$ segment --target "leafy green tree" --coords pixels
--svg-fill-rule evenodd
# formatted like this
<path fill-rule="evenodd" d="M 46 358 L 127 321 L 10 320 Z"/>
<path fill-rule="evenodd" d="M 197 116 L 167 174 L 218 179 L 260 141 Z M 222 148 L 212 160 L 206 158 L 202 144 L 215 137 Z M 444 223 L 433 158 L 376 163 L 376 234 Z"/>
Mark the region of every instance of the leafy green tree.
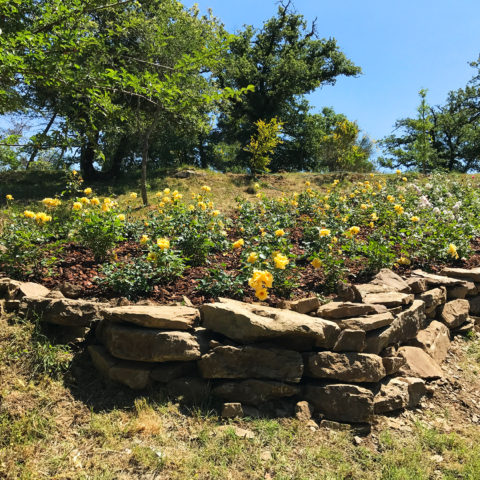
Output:
<path fill-rule="evenodd" d="M 271 160 L 271 157 L 277 145 L 284 142 L 280 139 L 280 134 L 282 130 L 282 124 L 275 117 L 268 122 L 261 120 L 256 121 L 257 133 L 253 135 L 248 145 L 243 150 L 251 154 L 249 162 L 249 167 L 250 171 L 253 176 L 261 172 L 269 172 L 268 166 Z"/>
<path fill-rule="evenodd" d="M 238 89 L 253 84 L 256 90 L 240 100 L 228 103 L 219 116 L 218 127 L 212 141 L 238 146 L 236 154 L 237 161 L 244 165 L 248 164 L 248 154 L 239 147 L 246 144 L 255 130 L 255 123 L 261 119 L 268 121 L 275 117 L 284 124 L 284 143 L 282 151 L 290 151 L 289 160 L 294 156 L 293 152 L 303 118 L 308 109 L 308 104 L 303 96 L 321 86 L 329 84 L 333 85 L 339 75 L 354 76 L 360 73 L 360 68 L 356 66 L 341 52 L 334 38 L 322 39 L 318 38 L 315 22 L 309 27 L 302 15 L 292 13 L 291 1 L 280 3 L 277 15 L 265 22 L 262 28 L 258 29 L 248 26 L 238 33 L 230 45 L 223 68 L 217 73 L 220 86 Z M 288 167 L 288 163 L 276 158 L 272 165 L 275 169 Z"/>

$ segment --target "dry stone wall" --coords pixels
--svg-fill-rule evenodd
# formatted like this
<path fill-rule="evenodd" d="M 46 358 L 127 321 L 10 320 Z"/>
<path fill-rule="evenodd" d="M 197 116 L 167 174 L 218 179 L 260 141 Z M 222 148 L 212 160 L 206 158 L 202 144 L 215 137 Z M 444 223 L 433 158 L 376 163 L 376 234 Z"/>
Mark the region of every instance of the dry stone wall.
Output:
<path fill-rule="evenodd" d="M 254 415 L 267 411 L 276 415 L 296 414 L 302 418 L 313 414 L 330 420 L 355 423 L 369 422 L 374 415 L 416 406 L 427 391 L 427 382 L 443 376 L 441 365 L 447 354 L 452 334 L 480 328 L 480 269 L 445 268 L 439 276 L 416 270 L 410 278 L 404 279 L 389 270 L 383 270 L 367 285 L 341 285 L 336 300 L 322 306 L 316 297 L 285 303 L 279 308 L 220 298 L 218 302 L 205 304 L 198 309 L 191 306 L 128 305 L 114 307 L 110 304 L 65 297 L 61 292 L 51 291 L 40 285 L 0 278 L 0 296 L 5 310 L 53 324 L 76 335 L 82 335 L 90 328 L 95 328 L 95 340 L 87 347 L 94 365 L 103 377 L 137 390 L 161 384 L 172 395 L 191 401 L 199 401 L 211 396 L 223 402 L 223 416 Z"/>

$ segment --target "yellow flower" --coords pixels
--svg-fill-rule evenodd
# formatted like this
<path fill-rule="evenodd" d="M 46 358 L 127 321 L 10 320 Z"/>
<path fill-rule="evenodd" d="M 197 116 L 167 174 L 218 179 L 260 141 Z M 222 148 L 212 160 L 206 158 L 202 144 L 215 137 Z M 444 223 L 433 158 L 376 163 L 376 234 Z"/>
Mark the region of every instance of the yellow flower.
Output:
<path fill-rule="evenodd" d="M 188 208 L 189 211 L 194 211 L 195 209 L 196 208 L 192 205 L 189 205 Z"/>
<path fill-rule="evenodd" d="M 218 210 L 213 210 L 211 213 L 212 216 L 215 217 L 219 215 L 220 213 L 220 211 Z"/>
<path fill-rule="evenodd" d="M 271 288 L 273 284 L 273 277 L 271 273 L 267 271 L 254 271 L 251 277 L 248 282 L 250 287 L 255 288 L 253 289 L 257 290 L 268 288 Z"/>
<path fill-rule="evenodd" d="M 125 217 L 126 218 L 124 214 L 121 214 L 117 215 L 117 218 L 121 221 L 125 221 Z"/>
<path fill-rule="evenodd" d="M 85 204 L 85 205 L 90 203 L 90 200 L 86 197 L 81 197 L 80 200 L 81 203 Z"/>
<path fill-rule="evenodd" d="M 24 212 L 24 216 L 27 218 L 35 218 L 35 214 L 34 212 L 29 210 L 25 210 Z"/>
<path fill-rule="evenodd" d="M 361 204 L 360 207 L 363 211 L 364 210 L 368 209 L 368 206 L 365 204 Z"/>
<path fill-rule="evenodd" d="M 331 230 L 326 228 L 321 228 L 319 232 L 319 236 L 322 237 L 330 236 L 331 232 Z"/>
<path fill-rule="evenodd" d="M 201 208 L 202 210 L 206 210 L 207 206 L 203 201 L 201 201 L 197 203 L 197 206 Z"/>
<path fill-rule="evenodd" d="M 90 195 L 92 193 L 92 189 L 89 187 L 85 189 L 84 188 L 84 192 L 86 195 Z"/>
<path fill-rule="evenodd" d="M 111 211 L 110 210 L 110 208 L 108 203 L 103 203 L 102 207 L 102 211 L 105 212 Z"/>
<path fill-rule="evenodd" d="M 254 185 L 254 189 L 257 190 L 261 189 L 260 188 L 260 184 L 259 183 L 255 183 Z"/>
<path fill-rule="evenodd" d="M 211 187 L 206 185 L 204 185 L 201 187 L 201 191 L 202 190 L 205 192 L 209 192 L 211 191 Z"/>
<path fill-rule="evenodd" d="M 11 194 L 7 194 L 6 197 L 7 200 L 13 200 L 14 198 Z"/>
<path fill-rule="evenodd" d="M 281 237 L 285 235 L 285 231 L 283 229 L 279 229 L 275 231 L 275 236 L 280 237 Z"/>
<path fill-rule="evenodd" d="M 369 225 L 370 228 L 374 228 L 375 225 L 374 222 L 370 222 Z"/>
<path fill-rule="evenodd" d="M 456 259 L 460 258 L 459 257 L 456 246 L 454 244 L 450 244 L 448 248 L 448 254 L 452 257 Z"/>
<path fill-rule="evenodd" d="M 412 216 L 411 219 L 412 222 L 419 222 L 420 218 L 419 220 L 419 217 L 415 216 Z"/>
<path fill-rule="evenodd" d="M 155 196 L 158 198 L 162 196 L 163 194 L 163 192 L 156 192 Z"/>
<path fill-rule="evenodd" d="M 144 244 L 148 243 L 149 239 L 149 236 L 145 234 L 141 236 L 140 240 L 140 244 L 144 245 Z"/>
<path fill-rule="evenodd" d="M 396 204 L 394 207 L 394 209 L 398 215 L 400 215 L 404 213 L 404 208 L 400 205 Z"/>
<path fill-rule="evenodd" d="M 320 269 L 322 265 L 322 261 L 320 259 L 316 258 L 315 258 L 311 261 L 311 265 L 316 269 Z"/>
<path fill-rule="evenodd" d="M 40 212 L 35 215 L 35 220 L 38 222 L 36 223 L 42 224 L 51 221 L 52 217 L 43 212 Z"/>
<path fill-rule="evenodd" d="M 268 297 L 268 292 L 266 289 L 262 288 L 263 289 L 256 290 L 255 296 L 260 300 L 263 301 L 267 299 Z"/>
<path fill-rule="evenodd" d="M 234 249 L 238 249 L 244 246 L 244 240 L 242 239 L 240 239 L 238 240 L 232 244 L 232 246 Z"/>
<path fill-rule="evenodd" d="M 388 201 L 392 203 L 393 203 L 395 199 L 392 195 L 388 195 L 387 198 Z"/>
<path fill-rule="evenodd" d="M 82 203 L 78 202 L 74 202 L 72 209 L 77 210 L 77 211 L 82 209 Z"/>
<path fill-rule="evenodd" d="M 397 260 L 397 264 L 398 263 L 402 265 L 410 265 L 411 263 L 411 261 L 407 258 L 402 256 Z"/>
<path fill-rule="evenodd" d="M 396 172 L 397 175 L 400 175 L 401 174 L 401 170 L 397 169 Z"/>
<path fill-rule="evenodd" d="M 377 216 L 376 212 L 373 212 L 371 215 L 371 219 L 374 221 L 378 220 L 378 214 Z"/>
<path fill-rule="evenodd" d="M 311 185 L 310 181 L 305 181 L 305 186 L 309 187 Z"/>
<path fill-rule="evenodd" d="M 402 181 L 406 182 L 409 180 L 405 177 L 402 177 Z"/>
<path fill-rule="evenodd" d="M 360 227 L 356 226 L 351 226 L 347 232 L 345 232 L 345 236 L 348 238 L 351 238 L 356 235 L 360 232 Z"/>
<path fill-rule="evenodd" d="M 262 194 L 261 193 L 257 193 L 256 196 L 258 198 L 262 198 Z"/>
<path fill-rule="evenodd" d="M 248 257 L 247 260 L 248 263 L 255 263 L 258 259 L 259 258 L 257 253 L 255 252 L 251 252 Z"/>
<path fill-rule="evenodd" d="M 157 254 L 153 252 L 149 252 L 147 256 L 147 261 L 154 262 L 157 260 Z"/>
<path fill-rule="evenodd" d="M 100 200 L 96 197 L 95 197 L 90 200 L 91 205 L 98 206 L 100 204 Z"/>
<path fill-rule="evenodd" d="M 129 198 L 136 199 L 137 197 L 137 193 L 135 192 L 131 192 L 129 196 L 131 197 Z"/>
<path fill-rule="evenodd" d="M 78 172 L 76 170 L 72 170 L 72 175 L 76 176 Z"/>
<path fill-rule="evenodd" d="M 279 253 L 277 254 L 276 254 L 274 258 L 275 268 L 283 270 L 289 262 L 288 258 L 284 255 Z"/>
<path fill-rule="evenodd" d="M 170 188 L 165 188 L 163 192 L 165 195 L 169 195 L 170 193 Z"/>
<path fill-rule="evenodd" d="M 170 248 L 170 242 L 168 239 L 164 238 L 158 238 L 156 244 L 157 242 L 157 246 L 163 251 L 169 248 Z"/>

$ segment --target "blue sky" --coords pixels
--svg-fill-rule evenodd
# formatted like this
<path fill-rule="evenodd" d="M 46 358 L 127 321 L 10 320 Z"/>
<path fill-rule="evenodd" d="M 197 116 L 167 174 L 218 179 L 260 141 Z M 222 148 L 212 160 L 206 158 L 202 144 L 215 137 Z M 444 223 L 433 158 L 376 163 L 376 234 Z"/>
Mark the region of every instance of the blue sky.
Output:
<path fill-rule="evenodd" d="M 310 21 L 317 17 L 318 34 L 322 38 L 335 37 L 342 51 L 364 71 L 358 78 L 339 78 L 335 86 L 327 86 L 317 91 L 309 97 L 311 104 L 320 110 L 323 106 L 332 106 L 337 112 L 346 114 L 349 119 L 356 120 L 361 128 L 375 140 L 391 133 L 395 119 L 415 115 L 418 102 L 418 91 L 422 88 L 428 88 L 428 102 L 433 105 L 443 103 L 449 91 L 464 86 L 475 72 L 467 63 L 476 60 L 480 53 L 480 0 L 350 0 L 336 1 L 314 0 L 294 0 L 295 10 Z M 245 23 L 258 27 L 277 12 L 277 2 L 272 0 L 196 0 L 197 4 L 203 13 L 210 7 L 214 14 L 221 19 L 229 31 L 240 30 Z M 185 6 L 191 6 L 193 2 L 184 1 Z"/>

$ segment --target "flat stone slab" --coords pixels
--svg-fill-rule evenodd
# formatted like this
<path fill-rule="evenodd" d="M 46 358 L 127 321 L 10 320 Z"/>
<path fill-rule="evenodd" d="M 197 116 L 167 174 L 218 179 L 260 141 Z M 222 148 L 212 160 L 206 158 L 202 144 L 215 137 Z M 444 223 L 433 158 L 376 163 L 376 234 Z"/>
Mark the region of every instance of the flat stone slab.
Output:
<path fill-rule="evenodd" d="M 320 306 L 320 300 L 316 296 L 296 300 L 292 301 L 285 301 L 281 304 L 281 308 L 292 310 L 299 313 L 306 314 L 317 310 Z"/>
<path fill-rule="evenodd" d="M 427 311 L 434 309 L 439 306 L 446 302 L 447 298 L 446 293 L 446 288 L 442 286 L 437 288 L 432 289 L 418 295 L 418 299 L 419 299 L 425 302 L 425 307 Z"/>
<path fill-rule="evenodd" d="M 288 345 L 291 350 L 305 351 L 314 346 L 324 348 L 332 348 L 335 343 L 340 332 L 340 328 L 333 322 L 287 310 L 248 304 L 232 300 L 223 300 L 219 303 L 205 304 L 200 307 L 203 327 L 222 334 L 231 339 L 244 344 L 269 341 L 281 341 Z"/>
<path fill-rule="evenodd" d="M 50 293 L 50 289 L 40 284 L 32 282 L 25 282 L 9 279 L 11 278 L 2 278 L 0 281 L 0 296 L 12 300 L 18 300 L 27 297 L 46 297 Z"/>
<path fill-rule="evenodd" d="M 360 329 L 366 331 L 366 332 L 388 326 L 393 322 L 394 318 L 390 312 L 385 312 L 387 313 L 375 314 L 361 317 L 357 317 L 346 319 L 341 320 L 337 323 L 343 329 Z"/>
<path fill-rule="evenodd" d="M 197 363 L 202 376 L 209 379 L 233 379 L 260 378 L 298 383 L 301 379 L 304 369 L 302 356 L 298 352 L 278 349 L 249 346 L 234 347 L 230 346 L 220 346 L 205 354 Z"/>
<path fill-rule="evenodd" d="M 194 327 L 199 319 L 199 313 L 196 308 L 181 306 L 154 306 L 131 305 L 103 309 L 103 313 L 105 320 L 116 322 L 124 322 L 146 327 L 173 330 L 188 330 Z"/>
<path fill-rule="evenodd" d="M 384 292 L 382 293 L 373 293 L 365 295 L 363 299 L 365 303 L 374 304 L 380 304 L 390 308 L 407 305 L 412 303 L 414 299 L 414 295 L 398 292 Z"/>
<path fill-rule="evenodd" d="M 408 407 L 411 408 L 416 406 L 419 402 L 421 398 L 426 392 L 425 382 L 419 378 L 409 377 L 395 377 L 387 380 L 381 387 L 379 392 L 375 395 L 374 402 L 374 412 L 377 414 L 382 414 Z"/>
<path fill-rule="evenodd" d="M 329 379 L 355 383 L 372 382 L 377 382 L 386 376 L 386 372 L 382 362 L 382 358 L 377 355 L 360 353 L 338 353 L 325 351 L 314 353 L 306 354 L 306 375 L 312 377 L 322 379 Z"/>
<path fill-rule="evenodd" d="M 322 414 L 329 419 L 342 422 L 351 422 L 356 423 L 369 422 L 374 414 L 373 403 L 374 396 L 371 390 L 356 385 L 340 384 L 335 384 L 319 385 L 307 384 L 305 388 L 305 397 L 314 407 L 316 413 Z"/>
<path fill-rule="evenodd" d="M 387 308 L 382 305 L 374 305 L 362 303 L 344 302 L 339 302 L 333 301 L 321 306 L 317 311 L 317 316 L 328 319 L 341 319 L 371 314 L 383 313 L 387 312 Z"/>
<path fill-rule="evenodd" d="M 454 278 L 442 275 L 438 275 L 425 272 L 421 270 L 412 270 L 412 275 L 419 277 L 424 278 L 429 286 L 444 286 L 446 287 L 464 285 L 464 280 Z"/>
<path fill-rule="evenodd" d="M 90 325 L 94 321 L 102 318 L 101 311 L 108 305 L 104 303 L 93 302 L 79 299 L 78 300 L 63 298 L 31 297 L 24 297 L 20 306 L 20 310 L 27 316 L 37 316 L 41 321 L 58 325 L 73 327 L 85 327 Z"/>
<path fill-rule="evenodd" d="M 427 353 L 440 365 L 446 357 L 450 344 L 450 332 L 448 327 L 444 324 L 434 320 L 424 329 L 419 331 L 418 335 L 412 342 L 412 346 L 416 346 L 423 349 Z"/>
<path fill-rule="evenodd" d="M 364 330 L 358 329 L 345 329 L 341 331 L 341 332 L 336 343 L 333 348 L 333 352 L 360 352 L 364 350 L 365 346 L 366 334 Z"/>
<path fill-rule="evenodd" d="M 445 267 L 440 273 L 441 275 L 458 279 L 465 280 L 476 283 L 480 281 L 480 266 L 472 269 L 455 268 L 449 267 Z"/>
<path fill-rule="evenodd" d="M 182 331 L 163 331 L 154 329 L 133 327 L 112 323 L 106 323 L 102 329 L 102 338 L 109 353 L 113 356 L 120 359 L 147 362 L 161 362 L 184 361 L 198 360 L 201 356 L 201 348 L 196 336 L 188 332 Z"/>
<path fill-rule="evenodd" d="M 219 385 L 213 389 L 212 393 L 216 396 L 230 402 L 238 402 L 249 405 L 259 405 L 265 402 L 285 397 L 290 397 L 300 394 L 301 390 L 299 386 L 275 381 L 260 380 L 254 379 L 243 380 L 245 381 L 233 382 L 227 382 Z"/>
<path fill-rule="evenodd" d="M 371 283 L 373 284 L 380 285 L 386 287 L 389 291 L 393 291 L 407 293 L 411 293 L 410 287 L 406 281 L 396 273 L 389 269 L 381 269 L 379 273 L 375 275 L 375 276 Z"/>

